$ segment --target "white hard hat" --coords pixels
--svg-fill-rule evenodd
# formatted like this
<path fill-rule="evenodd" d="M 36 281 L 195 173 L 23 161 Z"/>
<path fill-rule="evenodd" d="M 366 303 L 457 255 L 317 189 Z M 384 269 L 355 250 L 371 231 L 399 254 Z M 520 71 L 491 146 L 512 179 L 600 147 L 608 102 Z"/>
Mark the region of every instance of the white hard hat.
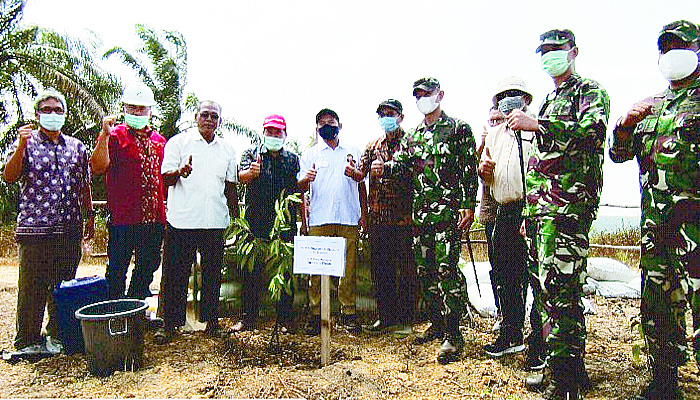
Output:
<path fill-rule="evenodd" d="M 133 82 L 126 87 L 121 98 L 121 103 L 139 106 L 151 106 L 155 105 L 154 96 L 153 92 L 147 85 L 142 82 Z"/>

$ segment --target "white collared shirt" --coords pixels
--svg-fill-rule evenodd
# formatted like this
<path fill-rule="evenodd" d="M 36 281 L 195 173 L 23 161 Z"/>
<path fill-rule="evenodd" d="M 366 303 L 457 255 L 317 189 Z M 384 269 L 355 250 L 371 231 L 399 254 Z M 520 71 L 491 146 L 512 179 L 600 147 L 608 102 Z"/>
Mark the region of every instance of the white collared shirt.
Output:
<path fill-rule="evenodd" d="M 341 140 L 334 150 L 321 139 L 319 142 L 304 152 L 300 160 L 300 169 L 297 175 L 298 180 L 302 179 L 314 164 L 317 172 L 315 180 L 310 185 L 311 200 L 310 198 L 309 226 L 318 226 L 326 224 L 357 225 L 361 215 L 359 196 L 358 182 L 345 175 L 345 169 L 348 164 L 348 156 L 352 156 L 356 166 L 360 162 L 361 152 L 353 146 L 345 146 Z"/>
<path fill-rule="evenodd" d="M 168 192 L 166 218 L 168 223 L 177 229 L 219 229 L 229 227 L 230 221 L 227 199 L 224 194 L 225 182 L 237 182 L 237 162 L 235 150 L 227 140 L 215 136 L 211 143 L 206 142 L 197 129 L 181 133 L 168 140 L 165 146 L 163 162 L 161 168 L 162 173 L 175 170 L 186 164 L 192 155 L 192 173 L 187 177 L 180 177 L 175 185 L 169 186 Z"/>

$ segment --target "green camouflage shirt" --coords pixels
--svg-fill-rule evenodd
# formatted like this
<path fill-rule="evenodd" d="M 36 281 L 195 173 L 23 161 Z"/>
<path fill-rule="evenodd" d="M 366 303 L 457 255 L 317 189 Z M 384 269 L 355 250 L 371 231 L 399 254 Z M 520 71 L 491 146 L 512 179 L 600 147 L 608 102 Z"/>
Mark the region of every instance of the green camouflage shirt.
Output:
<path fill-rule="evenodd" d="M 540 128 L 536 136 L 538 146 L 533 146 L 528 165 L 526 215 L 585 214 L 594 216 L 597 211 L 602 187 L 602 169 L 607 122 L 609 117 L 610 105 L 608 94 L 597 82 L 587 79 L 582 79 L 578 74 L 574 73 L 553 92 L 548 95 L 540 108 L 539 117 Z"/>
<path fill-rule="evenodd" d="M 460 120 L 452 118 L 441 112 L 440 117 L 434 124 L 427 126 L 423 122 L 414 130 L 406 134 L 393 158 L 385 163 L 385 174 L 397 173 L 396 168 L 405 168 L 410 170 L 413 177 L 413 196 L 412 214 L 414 224 L 421 225 L 454 220 L 458 209 L 474 209 L 478 187 L 475 139 L 468 124 Z"/>
<path fill-rule="evenodd" d="M 686 88 L 674 90 L 668 89 L 643 101 L 652 105 L 652 113 L 637 124 L 632 135 L 625 141 L 616 141 L 616 135 L 611 135 L 610 156 L 614 162 L 622 162 L 636 157 L 639 165 L 642 190 L 642 206 L 645 219 L 650 219 L 658 225 L 666 223 L 676 226 L 683 222 L 698 222 L 683 220 L 690 215 L 696 216 L 700 198 L 700 77 Z"/>

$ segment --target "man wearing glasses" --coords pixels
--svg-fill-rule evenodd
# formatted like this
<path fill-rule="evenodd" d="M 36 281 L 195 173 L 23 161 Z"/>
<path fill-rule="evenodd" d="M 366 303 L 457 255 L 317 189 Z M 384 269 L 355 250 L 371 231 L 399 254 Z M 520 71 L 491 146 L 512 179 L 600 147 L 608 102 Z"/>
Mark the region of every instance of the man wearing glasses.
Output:
<path fill-rule="evenodd" d="M 215 134 L 221 122 L 221 105 L 212 101 L 204 101 L 199 104 L 195 115 L 198 131 L 183 132 L 170 139 L 166 145 L 161 169 L 164 181 L 168 188 L 167 225 L 161 286 L 161 303 L 163 310 L 164 327 L 155 334 L 156 343 L 164 344 L 171 339 L 177 327 L 185 325 L 188 278 L 197 251 L 201 255 L 202 285 L 200 308 L 200 321 L 206 323 L 206 333 L 215 337 L 222 337 L 227 334 L 218 323 L 218 306 L 224 246 L 224 231 L 229 226 L 231 217 L 238 217 L 238 201 L 236 192 L 237 172 L 237 163 L 235 150 L 229 142 Z"/>
<path fill-rule="evenodd" d="M 125 297 L 127 271 L 133 254 L 135 258 L 134 266 L 126 297 L 144 299 L 151 296 L 150 285 L 161 261 L 160 253 L 165 224 L 164 189 L 160 168 L 166 139 L 153 129 L 149 124 L 151 108 L 155 103 L 153 93 L 149 87 L 140 82 L 135 82 L 125 88 L 121 99 L 125 122 L 115 126 L 117 115 L 103 117 L 102 127 L 90 162 L 95 174 L 105 174 L 105 181 L 109 214 L 108 225 L 109 238 L 108 247 L 108 262 L 105 275 L 107 280 L 110 300 Z"/>
<path fill-rule="evenodd" d="M 588 233 L 597 213 L 602 185 L 602 167 L 604 156 L 604 144 L 610 107 L 609 95 L 596 81 L 582 78 L 574 70 L 574 60 L 579 53 L 571 30 L 550 30 L 540 36 L 540 44 L 536 50 L 541 56 L 541 68 L 552 77 L 556 90 L 550 93 L 542 104 L 537 119 L 520 110 L 513 110 L 507 117 L 508 128 L 515 130 L 534 132 L 536 142 L 528 164 L 526 183 L 525 227 L 532 273 L 536 274 L 541 295 L 535 299 L 542 307 L 543 326 L 550 327 L 546 337 L 548 363 L 552 371 L 552 379 L 544 394 L 545 399 L 576 399 L 585 383 L 584 362 L 586 327 L 583 313 L 581 273 L 585 272 L 589 243 Z"/>
<path fill-rule="evenodd" d="M 51 293 L 59 282 L 74 279 L 81 254 L 81 240 L 83 229 L 81 214 L 87 218 L 84 233 L 85 240 L 91 238 L 94 230 L 94 216 L 91 197 L 91 177 L 88 160 L 89 154 L 83 143 L 76 138 L 60 133 L 66 118 L 66 102 L 64 96 L 54 90 L 48 90 L 37 97 L 35 104 L 35 113 L 39 126 L 37 131 L 31 124 L 19 128 L 19 137 L 10 149 L 8 159 L 4 166 L 3 177 L 8 183 L 19 182 L 20 187 L 16 233 L 16 239 L 19 244 L 19 272 L 16 323 L 17 331 L 14 343 L 15 349 L 26 352 L 43 352 L 41 331 L 45 306 L 49 315 L 46 346 L 59 336 L 59 323 L 57 310 Z"/>

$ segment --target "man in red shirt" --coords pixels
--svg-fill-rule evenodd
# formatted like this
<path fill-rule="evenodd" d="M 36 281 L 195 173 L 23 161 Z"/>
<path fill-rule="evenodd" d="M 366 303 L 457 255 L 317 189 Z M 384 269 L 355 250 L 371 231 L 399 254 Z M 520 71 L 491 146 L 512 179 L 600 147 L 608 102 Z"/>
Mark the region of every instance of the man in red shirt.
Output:
<path fill-rule="evenodd" d="M 110 299 L 125 297 L 126 275 L 132 255 L 135 252 L 135 265 L 126 297 L 144 299 L 151 296 L 149 287 L 153 279 L 153 275 L 160 265 L 161 257 L 160 253 L 165 223 L 164 186 L 160 172 L 166 139 L 149 126 L 151 106 L 155 105 L 153 91 L 140 81 L 127 87 L 122 95 L 123 110 L 125 123 L 114 125 L 117 117 L 113 115 L 104 117 L 100 134 L 90 161 L 94 174 L 106 174 L 105 178 L 109 216 L 108 225 L 109 233 L 108 254 L 109 260 L 106 271 Z"/>

